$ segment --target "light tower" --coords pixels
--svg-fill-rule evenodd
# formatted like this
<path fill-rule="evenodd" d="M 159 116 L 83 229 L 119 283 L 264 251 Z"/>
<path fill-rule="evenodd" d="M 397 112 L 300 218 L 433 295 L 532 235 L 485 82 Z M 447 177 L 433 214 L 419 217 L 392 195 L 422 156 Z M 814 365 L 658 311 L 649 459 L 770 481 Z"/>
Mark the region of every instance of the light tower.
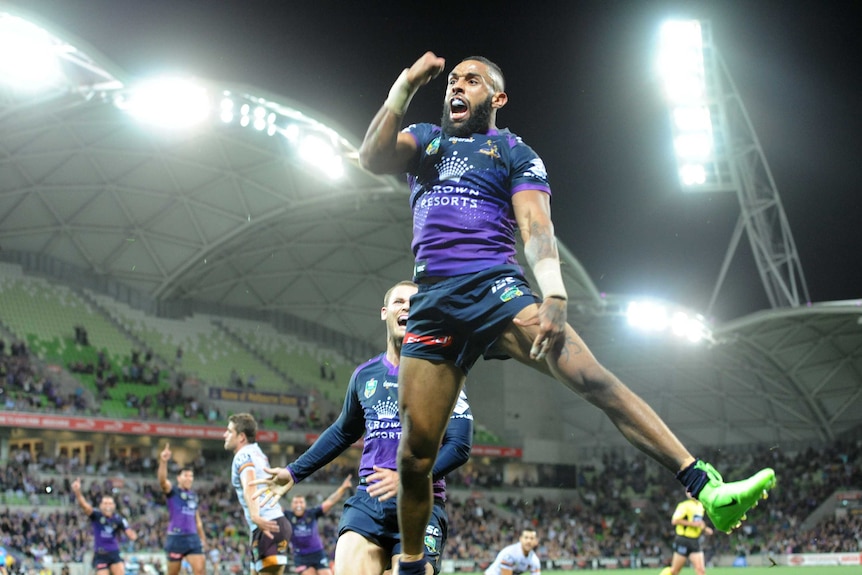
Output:
<path fill-rule="evenodd" d="M 706 312 L 711 313 L 742 235 L 746 231 L 763 285 L 772 308 L 797 307 L 809 301 L 808 291 L 792 234 L 764 153 L 729 71 L 713 41 L 710 24 L 705 21 L 668 21 L 661 30 L 659 63 L 671 112 L 674 146 L 682 189 L 696 192 L 736 192 L 741 210 Z"/>

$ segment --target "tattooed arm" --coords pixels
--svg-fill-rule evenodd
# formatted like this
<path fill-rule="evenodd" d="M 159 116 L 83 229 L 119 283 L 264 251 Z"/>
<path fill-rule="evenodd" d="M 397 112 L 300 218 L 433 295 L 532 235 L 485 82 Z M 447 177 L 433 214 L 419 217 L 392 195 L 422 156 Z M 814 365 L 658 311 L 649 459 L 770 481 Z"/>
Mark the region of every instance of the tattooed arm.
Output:
<path fill-rule="evenodd" d="M 533 359 L 542 360 L 555 342 L 562 337 L 565 331 L 567 318 L 567 295 L 562 281 L 556 240 L 550 212 L 550 196 L 541 190 L 524 190 L 515 194 L 512 199 L 515 214 L 524 243 L 527 262 L 536 277 L 539 289 L 544 299 L 539 309 L 538 318 L 539 332 L 533 343 L 530 355 Z"/>

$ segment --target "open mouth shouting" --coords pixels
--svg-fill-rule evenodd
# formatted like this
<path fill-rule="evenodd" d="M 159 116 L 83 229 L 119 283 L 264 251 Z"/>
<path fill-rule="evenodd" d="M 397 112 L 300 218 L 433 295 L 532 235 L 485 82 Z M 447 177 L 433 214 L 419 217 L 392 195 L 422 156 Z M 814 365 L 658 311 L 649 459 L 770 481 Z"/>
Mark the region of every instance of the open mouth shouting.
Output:
<path fill-rule="evenodd" d="M 449 104 L 450 110 L 450 119 L 454 122 L 460 122 L 466 120 L 469 115 L 469 104 L 460 96 L 456 96 L 450 100 Z"/>

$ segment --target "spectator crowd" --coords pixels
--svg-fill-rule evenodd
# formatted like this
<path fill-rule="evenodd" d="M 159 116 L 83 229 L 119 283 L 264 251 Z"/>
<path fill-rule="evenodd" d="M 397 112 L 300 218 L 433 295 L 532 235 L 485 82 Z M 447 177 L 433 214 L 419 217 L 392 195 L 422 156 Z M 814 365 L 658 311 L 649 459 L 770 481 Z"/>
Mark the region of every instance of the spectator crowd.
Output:
<path fill-rule="evenodd" d="M 515 540 L 520 529 L 528 525 L 539 531 L 539 556 L 545 560 L 653 557 L 668 560 L 671 539 L 670 514 L 683 493 L 673 477 L 639 455 L 607 454 L 601 461 L 578 472 L 577 489 L 563 501 L 511 496 L 512 485 L 479 489 L 461 480 L 476 474 L 450 477 L 450 486 L 457 495 L 446 504 L 451 521 L 445 558 L 475 560 L 482 564 L 490 562 L 499 549 Z M 127 542 L 126 549 L 161 551 L 165 541 L 167 517 L 163 496 L 156 482 L 153 462 L 136 458 L 117 459 L 107 466 L 85 468 L 77 461 L 43 458 L 34 462 L 27 451 L 18 451 L 0 469 L 0 492 L 8 501 L 0 511 L 0 545 L 20 549 L 35 561 L 49 553 L 57 562 L 80 561 L 91 545 L 88 524 L 71 502 L 70 480 L 83 471 L 91 475 L 85 486 L 86 496 L 95 503 L 101 493 L 110 492 L 117 501 L 119 511 L 130 519 L 140 538 L 134 544 Z M 835 492 L 862 488 L 858 445 L 837 444 L 788 454 L 772 448 L 746 453 L 721 452 L 709 454 L 710 460 L 742 477 L 768 460 L 781 481 L 767 501 L 752 512 L 742 528 L 730 535 L 716 534 L 703 541 L 708 557 L 717 554 L 753 555 L 816 552 L 857 552 L 862 550 L 862 509 L 839 516 L 833 513 L 811 527 L 801 528 L 806 518 Z M 201 514 L 211 548 L 216 548 L 223 562 L 242 561 L 247 538 L 241 510 L 226 477 L 225 464 L 207 466 L 201 458 L 196 472 Z M 313 476 L 322 498 L 352 470 L 333 463 Z M 333 555 L 340 508 L 321 519 L 322 535 Z M 481 472 L 491 478 L 500 475 L 491 466 Z M 9 498 L 24 504 L 8 507 Z"/>
<path fill-rule="evenodd" d="M 592 464 L 577 466 L 573 495 L 562 500 L 504 495 L 532 483 L 522 477 L 505 482 L 502 461 L 489 464 L 474 462 L 450 474 L 449 486 L 469 495 L 452 498 L 447 505 L 451 523 L 446 558 L 491 562 L 499 549 L 515 540 L 521 528 L 530 525 L 538 531 L 542 559 L 669 557 L 670 515 L 683 493 L 671 474 L 631 451 L 611 452 Z M 49 554 L 56 562 L 80 561 L 90 545 L 89 525 L 72 504 L 70 480 L 81 474 L 92 477 L 85 485 L 88 497 L 95 503 L 100 493 L 110 492 L 139 535 L 134 549 L 162 550 L 168 521 L 161 491 L 156 484 L 154 459 L 143 457 L 116 457 L 89 467 L 75 457 L 41 455 L 34 461 L 28 451 L 17 451 L 0 468 L 0 496 L 6 504 L 0 511 L 0 546 L 19 549 L 37 561 Z M 836 491 L 862 489 L 859 444 L 835 443 L 827 446 L 786 453 L 780 449 L 726 450 L 699 454 L 721 469 L 730 470 L 740 479 L 767 465 L 776 469 L 780 481 L 767 503 L 752 512 L 742 528 L 729 536 L 718 533 L 704 541 L 707 557 L 717 554 L 753 555 L 816 552 L 857 552 L 862 550 L 862 506 L 809 525 L 805 520 Z M 120 380 L 159 386 L 159 392 L 142 397 L 126 392 L 125 403 L 144 419 L 222 421 L 218 410 L 183 392 L 182 349 L 178 348 L 173 366 L 160 366 L 150 351 L 132 350 L 128 363 L 116 371 L 101 351 L 93 350 L 93 361 L 77 361 L 67 366 L 71 372 L 93 376 L 95 400 L 103 401 Z M 97 413 L 81 384 L 62 389 L 51 372 L 32 359 L 25 343 L 17 340 L 9 345 L 0 337 L 0 403 L 6 410 L 30 410 L 85 414 Z M 222 562 L 239 561 L 245 554 L 246 535 L 242 513 L 226 480 L 226 466 L 207 467 L 202 459 L 196 463 L 201 509 L 211 547 L 218 549 Z M 271 418 L 271 429 L 318 430 L 326 427 L 338 416 L 333 410 L 321 415 L 317 409 L 302 408 L 292 417 L 281 415 Z M 355 470 L 333 463 L 312 477 L 318 484 L 336 484 Z M 332 556 L 340 509 L 322 518 L 321 527 Z M 75 342 L 88 347 L 86 328 L 76 325 Z M 322 363 L 321 378 L 334 378 L 334 369 Z M 256 413 L 259 422 L 266 426 L 266 418 Z M 234 371 L 229 380 L 239 380 Z"/>

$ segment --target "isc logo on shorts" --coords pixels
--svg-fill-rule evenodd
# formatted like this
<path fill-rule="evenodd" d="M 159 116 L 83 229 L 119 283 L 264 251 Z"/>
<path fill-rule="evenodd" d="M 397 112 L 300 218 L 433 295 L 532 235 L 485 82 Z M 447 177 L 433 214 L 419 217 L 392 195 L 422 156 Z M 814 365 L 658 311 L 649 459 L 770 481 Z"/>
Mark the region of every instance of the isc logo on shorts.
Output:
<path fill-rule="evenodd" d="M 509 276 L 496 280 L 494 284 L 491 288 L 491 292 L 495 294 L 500 290 L 507 288 L 511 284 L 515 282 L 515 278 Z"/>

